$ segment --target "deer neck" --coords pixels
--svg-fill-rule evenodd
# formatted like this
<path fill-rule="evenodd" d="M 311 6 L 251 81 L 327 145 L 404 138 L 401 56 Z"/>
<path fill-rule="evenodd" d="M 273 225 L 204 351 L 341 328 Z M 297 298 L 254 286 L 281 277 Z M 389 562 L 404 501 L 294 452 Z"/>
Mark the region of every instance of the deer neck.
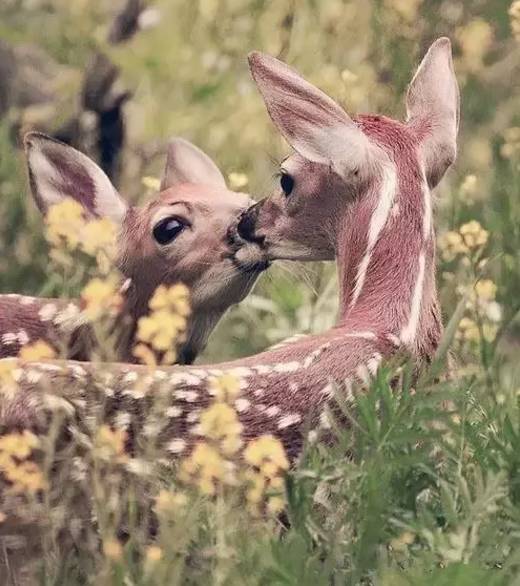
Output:
<path fill-rule="evenodd" d="M 431 357 L 438 343 L 442 329 L 435 285 L 435 245 L 432 218 L 431 195 L 423 173 L 419 172 L 414 151 L 410 149 L 381 167 L 379 179 L 368 194 L 353 204 L 339 224 L 337 257 L 340 289 L 340 303 L 339 326 L 362 331 L 370 331 L 387 337 L 397 345 L 405 347 L 418 357 Z"/>

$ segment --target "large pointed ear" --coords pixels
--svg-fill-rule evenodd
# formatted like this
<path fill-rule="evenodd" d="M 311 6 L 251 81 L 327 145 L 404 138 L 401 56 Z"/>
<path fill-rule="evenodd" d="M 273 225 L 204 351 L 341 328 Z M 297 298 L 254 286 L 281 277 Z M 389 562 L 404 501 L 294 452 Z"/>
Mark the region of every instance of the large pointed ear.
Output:
<path fill-rule="evenodd" d="M 166 165 L 161 183 L 161 191 L 180 183 L 202 184 L 226 189 L 226 182 L 221 172 L 212 160 L 202 151 L 194 145 L 187 141 L 181 138 L 172 138 L 168 144 Z"/>
<path fill-rule="evenodd" d="M 251 73 L 262 95 L 271 119 L 292 147 L 301 155 L 313 162 L 331 165 L 338 174 L 343 175 L 359 170 L 368 158 L 370 147 L 369 139 L 343 109 L 324 93 L 301 77 L 295 70 L 273 57 L 257 52 L 251 52 L 248 57 Z"/>
<path fill-rule="evenodd" d="M 422 141 L 421 147 L 427 179 L 431 187 L 435 187 L 456 157 L 460 101 L 459 90 L 453 67 L 451 44 L 449 38 L 440 38 L 431 45 L 409 86 L 406 102 L 408 124 L 418 129 Z"/>
<path fill-rule="evenodd" d="M 88 157 L 75 149 L 41 133 L 32 132 L 25 135 L 24 142 L 32 194 L 40 211 L 45 214 L 49 207 L 69 197 L 77 201 L 92 217 L 107 217 L 117 224 L 121 223 L 127 209 L 127 205 L 103 171 Z"/>

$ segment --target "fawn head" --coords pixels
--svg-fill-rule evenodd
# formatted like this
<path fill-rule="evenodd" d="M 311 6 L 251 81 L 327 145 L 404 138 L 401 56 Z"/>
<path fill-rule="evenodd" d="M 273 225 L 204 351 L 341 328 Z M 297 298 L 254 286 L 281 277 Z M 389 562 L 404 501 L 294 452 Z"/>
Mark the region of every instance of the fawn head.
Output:
<path fill-rule="evenodd" d="M 252 75 L 261 93 L 272 121 L 296 152 L 282 162 L 280 173 L 280 189 L 251 208 L 243 215 L 238 227 L 239 234 L 253 244 L 236 252 L 238 259 L 265 255 L 267 259 L 314 260 L 329 260 L 337 256 L 343 240 L 350 239 L 350 246 L 373 247 L 387 220 L 401 213 L 407 214 L 413 203 L 406 198 L 413 191 L 435 187 L 455 158 L 459 113 L 459 92 L 453 69 L 450 41 L 442 37 L 431 46 L 410 85 L 406 99 L 407 121 L 402 123 L 383 116 L 362 115 L 353 119 L 329 97 L 305 80 L 295 71 L 275 58 L 256 52 L 249 55 L 249 62 Z M 380 198 L 386 192 L 398 194 Z M 425 214 L 420 204 L 417 213 Z"/>
<path fill-rule="evenodd" d="M 69 196 L 81 204 L 88 217 L 108 217 L 119 227 L 118 248 L 118 265 L 123 274 L 131 279 L 129 294 L 134 297 L 133 303 L 138 311 L 146 312 L 148 299 L 158 285 L 182 282 L 190 288 L 192 313 L 205 312 L 222 313 L 231 305 L 240 301 L 249 291 L 262 267 L 250 266 L 248 271 L 242 271 L 231 256 L 236 247 L 228 232 L 229 227 L 252 202 L 248 195 L 229 191 L 221 173 L 213 161 L 194 145 L 180 138 L 173 139 L 168 145 L 167 158 L 159 194 L 143 206 L 131 206 L 124 200 L 102 170 L 89 158 L 71 147 L 39 133 L 29 133 L 25 138 L 30 183 L 33 197 L 44 215 L 49 207 Z"/>

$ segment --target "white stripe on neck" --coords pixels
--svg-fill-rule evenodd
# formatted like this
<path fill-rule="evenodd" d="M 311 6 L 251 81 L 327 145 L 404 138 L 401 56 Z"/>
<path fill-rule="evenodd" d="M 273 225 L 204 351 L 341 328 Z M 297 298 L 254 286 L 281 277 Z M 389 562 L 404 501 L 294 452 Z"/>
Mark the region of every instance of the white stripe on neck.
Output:
<path fill-rule="evenodd" d="M 415 340 L 416 335 L 419 323 L 421 306 L 423 294 L 425 266 L 425 256 L 424 252 L 421 252 L 418 263 L 418 273 L 412 296 L 410 314 L 408 322 L 401 332 L 400 338 L 404 345 L 411 345 Z"/>
<path fill-rule="evenodd" d="M 387 164 L 383 168 L 382 186 L 379 199 L 370 220 L 367 243 L 367 248 L 364 256 L 359 265 L 356 278 L 356 282 L 350 306 L 353 307 L 357 300 L 362 290 L 374 248 L 390 214 L 396 193 L 397 183 L 397 177 L 394 165 Z"/>

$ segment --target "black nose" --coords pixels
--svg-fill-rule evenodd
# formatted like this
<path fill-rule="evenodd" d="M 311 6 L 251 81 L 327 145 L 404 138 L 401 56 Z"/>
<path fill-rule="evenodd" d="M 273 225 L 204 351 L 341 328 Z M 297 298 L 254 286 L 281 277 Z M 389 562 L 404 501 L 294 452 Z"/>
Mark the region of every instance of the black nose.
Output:
<path fill-rule="evenodd" d="M 259 202 L 243 212 L 237 226 L 237 231 L 241 238 L 253 242 L 262 243 L 266 237 L 255 235 L 255 230 L 259 209 Z"/>

